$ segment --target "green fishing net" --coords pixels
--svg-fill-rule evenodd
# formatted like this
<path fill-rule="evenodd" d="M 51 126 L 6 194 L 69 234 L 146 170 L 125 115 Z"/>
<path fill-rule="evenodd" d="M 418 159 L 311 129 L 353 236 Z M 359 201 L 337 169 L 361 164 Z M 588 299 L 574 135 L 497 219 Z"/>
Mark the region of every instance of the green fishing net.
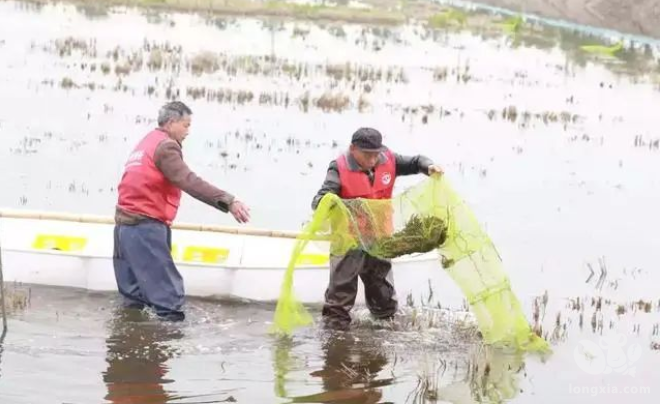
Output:
<path fill-rule="evenodd" d="M 501 260 L 491 240 L 482 229 L 472 212 L 451 187 L 445 176 L 432 176 L 390 199 L 384 200 L 351 199 L 345 201 L 333 194 L 326 194 L 296 241 L 283 282 L 271 332 L 289 334 L 298 327 L 312 324 L 312 317 L 296 298 L 293 288 L 293 274 L 299 258 L 309 243 L 329 243 L 330 255 L 343 255 L 351 249 L 361 249 L 376 257 L 390 259 L 413 253 L 422 253 L 437 250 L 439 254 L 438 270 L 443 269 L 462 291 L 475 317 L 484 340 L 487 344 L 512 346 L 520 350 L 545 351 L 549 349 L 548 343 L 534 333 L 526 319 L 519 301 L 512 291 L 508 276 L 503 269 Z"/>

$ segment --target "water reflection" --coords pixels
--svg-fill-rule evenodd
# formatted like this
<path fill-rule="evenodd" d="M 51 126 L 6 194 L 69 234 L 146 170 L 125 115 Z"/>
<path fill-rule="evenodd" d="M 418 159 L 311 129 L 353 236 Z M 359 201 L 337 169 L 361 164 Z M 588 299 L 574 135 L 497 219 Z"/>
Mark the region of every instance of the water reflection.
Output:
<path fill-rule="evenodd" d="M 382 377 L 381 373 L 388 363 L 388 357 L 382 347 L 382 341 L 372 334 L 364 334 L 358 335 L 351 332 L 333 332 L 324 336 L 322 347 L 323 368 L 308 373 L 313 380 L 321 380 L 323 392 L 309 395 L 290 397 L 292 403 L 341 403 L 345 404 L 358 403 L 379 403 L 383 393 L 381 388 L 393 384 L 394 377 Z M 290 359 L 286 349 L 291 347 L 290 343 L 282 342 L 278 345 L 279 353 L 275 359 L 284 360 Z M 287 393 L 281 387 L 277 392 L 283 395 Z"/>
<path fill-rule="evenodd" d="M 2 333 L 1 331 L 0 338 L 0 378 L 2 375 L 2 357 L 4 349 L 4 343 L 7 332 L 7 327 L 6 329 L 3 325 Z"/>
<path fill-rule="evenodd" d="M 278 397 L 288 399 L 287 403 L 380 404 L 394 402 L 421 403 L 451 402 L 457 404 L 488 403 L 502 403 L 514 400 L 522 391 L 526 374 L 524 352 L 511 352 L 478 344 L 471 345 L 463 352 L 433 348 L 415 353 L 406 349 L 404 356 L 400 357 L 383 345 L 383 334 L 351 332 L 334 332 L 324 336 L 321 346 L 323 363 L 320 368 L 310 364 L 301 355 L 302 347 L 296 345 L 292 339 L 282 338 L 275 343 L 275 392 Z M 297 396 L 292 390 L 301 388 L 300 380 L 319 381 L 321 392 Z M 406 392 L 394 388 L 394 384 L 402 386 L 410 383 L 414 386 Z M 398 363 L 404 369 L 403 373 L 395 378 L 394 373 Z"/>
<path fill-rule="evenodd" d="M 178 350 L 171 346 L 171 342 L 183 338 L 183 331 L 174 325 L 154 320 L 148 320 L 143 312 L 133 309 L 123 309 L 113 318 L 109 336 L 106 340 L 107 352 L 107 368 L 103 375 L 103 379 L 107 389 L 106 401 L 111 403 L 148 402 L 152 404 L 165 403 L 177 397 L 166 392 L 165 385 L 174 382 L 167 375 L 169 368 L 167 364 L 168 360 L 178 355 Z"/>
<path fill-rule="evenodd" d="M 514 399 L 521 391 L 521 381 L 526 375 L 525 371 L 524 356 L 522 352 L 509 352 L 485 346 L 477 346 L 471 355 L 468 364 L 467 371 L 450 383 L 439 386 L 428 381 L 420 383 L 421 388 L 426 387 L 426 395 L 430 392 L 434 400 L 451 402 L 455 404 L 490 403 L 503 403 Z"/>

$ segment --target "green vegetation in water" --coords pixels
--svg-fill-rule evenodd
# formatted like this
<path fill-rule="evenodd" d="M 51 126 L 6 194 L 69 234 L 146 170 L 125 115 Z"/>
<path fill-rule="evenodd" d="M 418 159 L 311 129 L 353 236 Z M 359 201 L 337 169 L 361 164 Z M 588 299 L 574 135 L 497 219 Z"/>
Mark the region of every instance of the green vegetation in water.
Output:
<path fill-rule="evenodd" d="M 428 25 L 433 28 L 445 28 L 450 26 L 457 25 L 463 27 L 467 22 L 467 14 L 461 10 L 455 9 L 450 9 L 435 14 L 431 16 L 428 20 Z"/>
<path fill-rule="evenodd" d="M 204 73 L 210 74 L 216 72 L 220 67 L 219 61 L 217 56 L 213 53 L 209 52 L 203 52 L 195 56 L 194 56 L 190 62 L 190 69 L 194 75 L 200 75 Z M 155 64 L 158 66 L 162 65 L 162 63 Z"/>
<path fill-rule="evenodd" d="M 301 4 L 278 0 L 271 0 L 264 2 L 265 6 L 264 14 L 280 16 L 287 16 L 306 19 L 318 19 L 337 20 L 351 22 L 372 22 L 393 24 L 405 22 L 405 16 L 401 13 L 387 7 L 369 8 L 357 8 L 344 5 L 328 6 L 324 4 Z"/>
<path fill-rule="evenodd" d="M 504 30 L 511 33 L 515 33 L 519 32 L 524 22 L 523 18 L 521 15 L 517 15 L 517 16 L 506 19 L 501 25 Z"/>
<path fill-rule="evenodd" d="M 377 256 L 390 259 L 413 253 L 424 253 L 429 252 L 439 247 L 446 241 L 447 233 L 447 226 L 443 220 L 435 216 L 427 216 L 421 217 L 413 214 L 402 230 L 396 232 L 391 236 L 382 238 L 377 241 L 373 251 Z"/>
<path fill-rule="evenodd" d="M 4 291 L 4 295 L 6 302 L 6 308 L 9 313 L 19 312 L 26 309 L 30 304 L 31 299 L 31 295 L 30 290 L 12 289 L 5 287 Z"/>
<path fill-rule="evenodd" d="M 323 4 L 302 4 L 279 0 L 254 1 L 248 0 L 102 0 L 95 7 L 124 5 L 153 9 L 204 12 L 215 14 L 253 16 L 270 16 L 314 20 L 330 20 L 360 23 L 397 24 L 405 22 L 408 16 L 405 12 L 397 7 L 398 2 L 390 0 L 379 1 L 368 0 L 363 3 L 373 7 L 365 8 L 359 8 L 340 4 L 331 6 Z M 89 7 L 89 2 L 84 0 L 65 0 L 70 3 L 85 7 Z M 40 4 L 56 2 L 56 0 L 27 0 L 30 2 Z"/>
<path fill-rule="evenodd" d="M 579 48 L 588 53 L 609 56 L 613 56 L 617 53 L 623 49 L 623 43 L 624 42 L 620 41 L 615 44 L 610 46 L 596 45 L 584 45 Z"/>

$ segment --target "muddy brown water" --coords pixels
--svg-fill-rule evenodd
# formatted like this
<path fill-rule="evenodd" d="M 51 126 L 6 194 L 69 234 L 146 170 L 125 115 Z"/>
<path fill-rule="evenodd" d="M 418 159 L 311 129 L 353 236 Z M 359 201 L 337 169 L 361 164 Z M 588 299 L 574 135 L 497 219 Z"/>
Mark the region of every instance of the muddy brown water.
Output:
<path fill-rule="evenodd" d="M 189 300 L 187 322 L 177 325 L 157 323 L 146 314 L 116 312 L 116 295 L 9 284 L 18 302 L 9 315 L 9 330 L 0 347 L 0 403 L 204 402 L 342 402 L 346 403 L 465 402 L 658 402 L 654 371 L 660 363 L 658 345 L 658 217 L 659 117 L 653 108 L 660 100 L 657 50 L 652 45 L 610 57 L 585 54 L 579 47 L 603 40 L 528 26 L 515 36 L 491 24 L 474 31 L 428 30 L 422 26 L 376 27 L 295 21 L 226 18 L 119 8 L 98 14 L 64 5 L 41 6 L 0 1 L 0 174 L 0 206 L 112 215 L 122 163 L 136 140 L 154 125 L 155 111 L 169 97 L 180 95 L 194 110 L 193 130 L 185 145 L 186 159 L 199 174 L 242 197 L 252 208 L 254 226 L 290 230 L 309 219 L 311 199 L 323 179 L 328 162 L 343 150 L 356 127 L 373 124 L 383 131 L 387 144 L 403 154 L 424 153 L 439 163 L 493 238 L 531 322 L 539 322 L 555 353 L 547 359 L 486 350 L 454 324 L 462 309 L 412 309 L 402 295 L 402 312 L 393 326 L 373 325 L 362 307 L 356 309 L 356 328 L 347 333 L 329 333 L 313 326 L 284 341 L 267 335 L 274 308 L 258 304 Z M 230 218 L 186 197 L 178 220 L 230 224 Z M 417 180 L 402 177 L 398 190 Z"/>
<path fill-rule="evenodd" d="M 482 347 L 464 315 L 456 311 L 402 307 L 393 324 L 374 324 L 363 307 L 356 310 L 354 327 L 348 332 L 329 331 L 312 326 L 285 338 L 268 334 L 274 307 L 234 302 L 188 300 L 187 307 L 188 319 L 182 323 L 160 323 L 148 312 L 123 311 L 116 307 L 116 295 L 55 288 L 21 286 L 10 288 L 15 296 L 30 291 L 27 306 L 10 313 L 9 331 L 0 348 L 0 395 L 3 403 L 212 403 L 224 402 L 367 403 L 400 403 L 553 402 L 617 402 L 622 397 L 633 397 L 638 402 L 655 402 L 654 370 L 658 362 L 657 353 L 647 345 L 651 321 L 658 318 L 658 306 L 653 304 L 650 313 L 630 305 L 624 315 L 614 315 L 614 308 L 605 304 L 598 310 L 587 300 L 581 310 L 563 309 L 559 327 L 555 327 L 555 309 L 550 305 L 543 321 L 549 328 L 554 352 L 547 358 Z M 585 316 L 584 325 L 578 322 L 580 311 Z M 318 309 L 311 308 L 316 321 L 319 317 Z"/>

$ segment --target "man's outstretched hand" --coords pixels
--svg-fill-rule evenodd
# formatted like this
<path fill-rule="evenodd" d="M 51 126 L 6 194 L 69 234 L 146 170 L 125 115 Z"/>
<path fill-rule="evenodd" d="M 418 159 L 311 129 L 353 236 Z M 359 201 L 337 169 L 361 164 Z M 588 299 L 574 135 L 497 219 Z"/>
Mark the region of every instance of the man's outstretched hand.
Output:
<path fill-rule="evenodd" d="M 234 200 L 229 207 L 229 212 L 233 215 L 237 222 L 242 223 L 246 223 L 250 220 L 249 209 L 242 201 Z"/>
<path fill-rule="evenodd" d="M 428 174 L 430 175 L 439 174 L 437 175 L 442 175 L 443 173 L 443 171 L 441 167 L 437 165 L 432 165 L 428 167 Z"/>

